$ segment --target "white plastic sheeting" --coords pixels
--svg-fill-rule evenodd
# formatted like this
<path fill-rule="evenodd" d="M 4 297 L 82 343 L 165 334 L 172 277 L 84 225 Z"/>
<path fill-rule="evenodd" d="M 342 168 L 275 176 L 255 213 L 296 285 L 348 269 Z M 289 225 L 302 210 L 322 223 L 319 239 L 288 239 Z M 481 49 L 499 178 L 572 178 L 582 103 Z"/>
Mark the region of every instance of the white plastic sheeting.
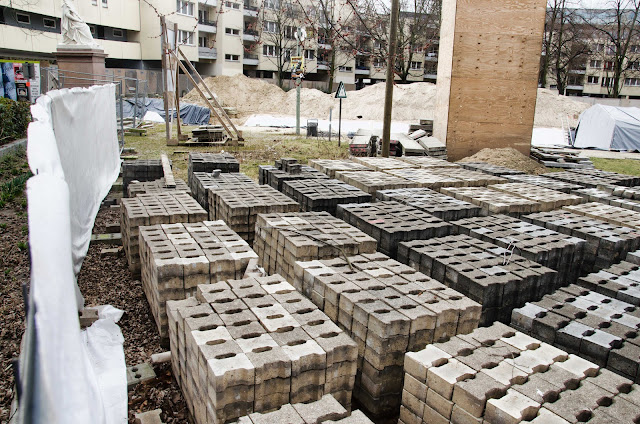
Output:
<path fill-rule="evenodd" d="M 597 104 L 588 109 L 581 114 L 577 130 L 575 144 L 575 148 L 593 148 L 605 150 L 640 151 L 640 109 L 633 107 L 617 107 Z"/>

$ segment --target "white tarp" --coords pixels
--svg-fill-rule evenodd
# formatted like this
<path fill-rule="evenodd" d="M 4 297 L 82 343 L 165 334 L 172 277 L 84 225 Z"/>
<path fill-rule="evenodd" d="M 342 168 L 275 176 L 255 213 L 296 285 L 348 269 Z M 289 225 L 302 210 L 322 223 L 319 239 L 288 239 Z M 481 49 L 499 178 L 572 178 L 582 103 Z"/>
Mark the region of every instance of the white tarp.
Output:
<path fill-rule="evenodd" d="M 633 151 L 640 150 L 640 109 L 633 107 L 617 107 L 597 104 L 588 109 L 581 114 L 577 130 L 574 148 L 593 148 L 605 150 Z"/>

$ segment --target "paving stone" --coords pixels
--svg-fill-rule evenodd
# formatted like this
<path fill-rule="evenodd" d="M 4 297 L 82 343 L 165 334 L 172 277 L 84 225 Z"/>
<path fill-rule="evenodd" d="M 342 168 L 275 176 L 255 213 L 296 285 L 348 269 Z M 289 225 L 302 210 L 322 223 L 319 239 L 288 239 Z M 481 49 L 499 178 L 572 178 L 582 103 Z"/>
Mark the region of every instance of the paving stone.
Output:
<path fill-rule="evenodd" d="M 366 203 L 371 201 L 371 195 L 343 182 L 332 179 L 307 179 L 303 180 L 284 181 L 282 188 L 282 192 L 299 203 L 300 207 L 303 212 L 328 212 L 335 217 L 338 204 Z"/>
<path fill-rule="evenodd" d="M 140 194 L 177 193 L 182 193 L 191 194 L 191 189 L 184 180 L 176 178 L 174 182 L 176 186 L 168 187 L 164 178 L 153 181 L 146 181 L 142 182 L 138 181 L 131 181 L 128 186 L 128 193 L 127 197 L 133 198 Z"/>
<path fill-rule="evenodd" d="M 491 175 L 497 176 L 516 175 L 521 175 L 525 172 L 502 166 L 495 165 L 484 162 L 461 162 L 459 165 L 466 169 L 482 172 Z"/>
<path fill-rule="evenodd" d="M 517 217 L 524 214 L 541 211 L 542 207 L 541 203 L 534 201 L 512 194 L 502 192 L 488 187 L 443 187 L 440 192 L 451 197 L 474 204 L 482 208 L 482 213 L 485 215 L 501 213 Z"/>
<path fill-rule="evenodd" d="M 550 211 L 565 206 L 581 204 L 585 201 L 582 196 L 575 194 L 570 194 L 534 185 L 523 183 L 509 183 L 505 184 L 491 185 L 489 188 L 511 194 L 540 203 L 540 211 Z"/>

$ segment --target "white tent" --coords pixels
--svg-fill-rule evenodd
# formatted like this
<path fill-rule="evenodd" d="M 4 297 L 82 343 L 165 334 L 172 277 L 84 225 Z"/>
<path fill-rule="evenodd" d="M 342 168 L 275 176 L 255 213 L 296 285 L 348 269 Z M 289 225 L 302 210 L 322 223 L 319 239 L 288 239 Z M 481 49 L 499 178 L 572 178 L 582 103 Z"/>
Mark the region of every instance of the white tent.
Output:
<path fill-rule="evenodd" d="M 581 148 L 594 148 L 606 150 L 629 151 L 640 151 L 640 108 L 632 107 L 618 107 L 596 104 L 582 113 L 579 120 L 574 147 Z"/>

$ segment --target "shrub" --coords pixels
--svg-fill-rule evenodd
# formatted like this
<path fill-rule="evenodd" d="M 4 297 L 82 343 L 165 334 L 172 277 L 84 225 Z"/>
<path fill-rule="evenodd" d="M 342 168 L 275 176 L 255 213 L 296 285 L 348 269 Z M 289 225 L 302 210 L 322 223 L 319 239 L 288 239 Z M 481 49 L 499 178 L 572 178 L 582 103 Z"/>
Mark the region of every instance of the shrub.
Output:
<path fill-rule="evenodd" d="M 9 142 L 26 136 L 28 126 L 31 121 L 30 106 L 29 102 L 18 102 L 5 98 L 0 98 L 0 145 L 6 144 Z"/>

